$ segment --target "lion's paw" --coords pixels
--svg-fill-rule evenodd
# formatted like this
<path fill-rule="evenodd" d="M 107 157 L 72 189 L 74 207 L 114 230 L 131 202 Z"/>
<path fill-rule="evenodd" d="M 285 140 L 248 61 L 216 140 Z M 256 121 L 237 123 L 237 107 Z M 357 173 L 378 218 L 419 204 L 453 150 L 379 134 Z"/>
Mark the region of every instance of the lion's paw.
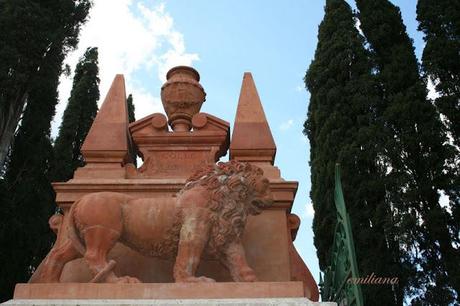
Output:
<path fill-rule="evenodd" d="M 253 270 L 248 267 L 247 268 L 243 268 L 240 273 L 241 280 L 245 282 L 254 282 L 258 280 Z"/>
<path fill-rule="evenodd" d="M 216 281 L 214 279 L 202 276 L 199 277 L 189 277 L 176 281 L 179 282 L 195 282 L 193 283 L 202 282 L 212 283 Z"/>
<path fill-rule="evenodd" d="M 202 276 L 197 278 L 198 280 L 198 282 L 206 282 L 210 283 L 217 282 L 214 279 Z"/>
<path fill-rule="evenodd" d="M 248 282 L 256 282 L 258 280 L 255 274 L 253 273 L 248 274 L 243 276 L 243 281 Z"/>
<path fill-rule="evenodd" d="M 116 283 L 140 283 L 142 282 L 138 279 L 134 277 L 126 276 L 122 276 L 124 277 L 119 277 L 116 281 Z"/>

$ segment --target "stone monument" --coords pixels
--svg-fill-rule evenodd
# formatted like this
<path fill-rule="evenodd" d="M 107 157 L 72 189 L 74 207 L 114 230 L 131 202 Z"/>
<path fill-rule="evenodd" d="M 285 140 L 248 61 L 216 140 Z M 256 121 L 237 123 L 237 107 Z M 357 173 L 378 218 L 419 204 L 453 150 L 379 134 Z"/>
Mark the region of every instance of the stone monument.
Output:
<path fill-rule="evenodd" d="M 4 305 L 174 305 L 178 303 L 196 305 L 250 305 L 255 303 L 271 305 L 318 305 L 319 292 L 315 281 L 293 245 L 301 220 L 290 212 L 299 183 L 282 179 L 279 169 L 274 165 L 276 146 L 251 74 L 244 75 L 231 142 L 229 122 L 199 111 L 206 97 L 197 71 L 191 67 L 179 66 L 168 71 L 167 82 L 161 87 L 161 96 L 166 115 L 156 113 L 129 124 L 123 75 L 117 75 L 86 138 L 81 150 L 86 162 L 85 166 L 76 170 L 72 180 L 53 183 L 57 203 L 64 213 L 50 217 L 50 226 L 57 234 L 56 243 L 27 284 L 17 284 L 13 299 Z M 144 162 L 139 169 L 132 163 L 137 151 Z M 225 163 L 218 160 L 229 152 L 229 160 Z"/>

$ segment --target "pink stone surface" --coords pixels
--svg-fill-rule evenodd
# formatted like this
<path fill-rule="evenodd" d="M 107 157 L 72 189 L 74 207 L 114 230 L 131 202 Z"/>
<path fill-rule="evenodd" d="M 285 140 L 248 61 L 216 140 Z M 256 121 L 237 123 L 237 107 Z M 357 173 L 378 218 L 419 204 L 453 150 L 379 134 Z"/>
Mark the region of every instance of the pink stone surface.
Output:
<path fill-rule="evenodd" d="M 126 101 L 125 84 L 123 75 L 117 74 L 115 78 L 99 111 L 89 132 L 82 147 L 82 151 L 86 159 L 85 152 L 98 151 L 115 151 L 126 152 L 128 149 L 128 138 L 126 137 L 126 133 L 128 122 L 128 117 Z"/>
<path fill-rule="evenodd" d="M 74 175 L 75 178 L 121 178 L 125 177 L 125 171 L 121 166 L 130 159 L 131 142 L 130 136 L 127 132 L 128 126 L 128 114 L 125 89 L 125 83 L 123 75 L 117 74 L 97 115 L 82 146 L 81 151 L 86 163 L 84 167 L 77 169 Z"/>
<path fill-rule="evenodd" d="M 271 132 L 251 73 L 247 72 L 244 75 L 239 99 L 230 148 L 230 158 L 243 161 L 263 161 L 273 164 L 276 152 L 276 146 Z"/>
<path fill-rule="evenodd" d="M 303 281 L 305 293 L 305 296 L 307 296 L 314 301 L 318 301 L 320 293 L 315 281 L 311 273 L 307 267 L 303 260 L 297 251 L 293 243 L 296 237 L 298 229 L 299 229 L 301 222 L 300 218 L 294 214 L 289 214 L 287 220 L 288 228 L 291 234 L 291 239 L 288 244 L 288 248 L 289 252 L 291 269 L 291 279 L 295 281 Z"/>
<path fill-rule="evenodd" d="M 58 284 L 17 284 L 15 291 L 14 299 L 197 299 L 230 298 L 261 298 L 284 297 L 304 297 L 302 282 L 257 282 L 255 283 L 195 283 L 175 284 L 171 283 L 143 284 L 92 284 L 78 283 L 66 284 L 62 283 Z"/>
<path fill-rule="evenodd" d="M 274 204 L 263 209 L 260 215 L 248 217 L 241 239 L 248 265 L 262 282 L 250 283 L 226 283 L 232 280 L 232 274 L 218 261 L 203 255 L 195 275 L 215 279 L 217 283 L 202 283 L 172 284 L 175 256 L 163 259 L 144 255 L 118 242 L 108 254 L 107 262 L 114 261 L 113 272 L 117 275 L 128 275 L 143 282 L 143 284 L 84 284 L 94 278 L 94 273 L 82 258 L 72 260 L 63 266 L 60 283 L 18 285 L 17 296 L 53 296 L 59 294 L 76 298 L 106 296 L 115 294 L 121 298 L 142 298 L 143 294 L 158 294 L 163 291 L 165 297 L 153 295 L 147 298 L 180 298 L 273 297 L 305 296 L 313 300 L 318 300 L 318 289 L 311 274 L 294 247 L 293 240 L 300 224 L 290 212 L 299 183 L 282 179 L 280 171 L 274 164 L 276 147 L 251 73 L 245 73 L 241 90 L 232 138 L 230 143 L 230 123 L 209 114 L 199 112 L 199 107 L 178 117 L 175 130 L 168 129 L 168 118 L 162 114 L 153 114 L 128 125 L 123 76 L 117 75 L 85 143 L 84 150 L 87 165 L 77 170 L 74 179 L 64 183 L 54 183 L 56 201 L 64 210 L 66 217 L 49 220 L 53 230 L 62 229 L 74 203 L 86 195 L 96 192 L 117 192 L 134 199 L 149 198 L 155 201 L 162 199 L 175 203 L 178 192 L 185 186 L 186 180 L 193 172 L 205 165 L 212 165 L 230 149 L 230 159 L 248 162 L 262 169 L 268 180 Z M 144 160 L 142 167 L 138 168 L 128 162 L 131 138 Z M 183 95 L 172 90 L 173 104 L 185 99 Z M 59 235 L 56 244 L 65 243 L 66 235 Z M 169 111 L 170 121 L 173 114 Z M 31 280 L 36 280 L 38 273 Z"/>
<path fill-rule="evenodd" d="M 137 170 L 130 170 L 126 173 L 128 178 L 159 178 L 163 179 L 172 178 L 186 178 L 203 165 L 210 165 L 215 163 L 218 159 L 226 154 L 229 146 L 229 123 L 206 113 L 197 113 L 191 120 L 191 125 L 193 125 L 193 131 L 171 132 L 166 129 L 166 117 L 161 114 L 154 114 L 139 120 L 131 124 L 129 128 L 132 136 L 145 163 Z"/>
<path fill-rule="evenodd" d="M 215 282 L 212 277 L 195 275 L 202 258 L 207 258 L 219 261 L 228 270 L 233 282 L 256 282 L 258 278 L 248 262 L 242 238 L 248 218 L 261 213 L 263 209 L 271 206 L 273 202 L 270 186 L 261 169 L 251 164 L 232 161 L 203 167 L 191 176 L 176 197 L 136 198 L 122 193 L 108 192 L 90 193 L 77 200 L 63 218 L 52 217 L 53 227 L 57 228 L 58 238 L 52 249 L 37 269 L 30 281 L 36 283 L 60 282 L 64 266 L 72 260 L 83 257 L 91 273 L 90 282 L 127 283 L 137 283 L 142 281 L 131 273 L 123 275 L 114 272 L 117 261 L 107 257 L 109 253 L 118 241 L 145 256 L 174 261 L 173 276 L 175 282 Z M 274 261 L 273 266 L 283 266 Z M 58 227 L 59 219 L 63 223 Z M 279 239 L 286 238 L 282 234 Z"/>
<path fill-rule="evenodd" d="M 199 82 L 200 78 L 199 73 L 193 68 L 185 66 L 178 66 L 171 69 L 166 75 L 167 81 L 161 88 L 161 97 L 163 105 L 169 119 L 168 121 L 175 132 L 189 132 L 192 126 L 191 122 L 193 116 L 199 112 L 202 104 L 205 100 L 206 94 L 203 88 Z"/>

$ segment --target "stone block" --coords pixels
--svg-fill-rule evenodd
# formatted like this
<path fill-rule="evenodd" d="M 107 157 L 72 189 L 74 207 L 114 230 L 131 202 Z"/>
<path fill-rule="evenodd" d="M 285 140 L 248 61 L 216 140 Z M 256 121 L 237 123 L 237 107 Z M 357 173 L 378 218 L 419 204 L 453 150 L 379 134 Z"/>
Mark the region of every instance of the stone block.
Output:
<path fill-rule="evenodd" d="M 26 284 L 17 284 L 15 289 L 14 298 L 18 300 L 29 299 L 196 299 L 257 298 L 304 297 L 304 290 L 302 282 L 228 282 L 206 283 L 137 283 L 133 284 L 85 283 L 48 283 Z"/>
<path fill-rule="evenodd" d="M 255 298 L 253 299 L 189 299 L 151 300 L 93 300 L 89 299 L 85 300 L 11 300 L 2 304 L 5 306 L 110 306 L 139 306 L 156 305 L 169 306 L 182 305 L 205 306 L 281 306 L 337 306 L 337 304 L 332 302 L 313 302 L 305 298 Z"/>

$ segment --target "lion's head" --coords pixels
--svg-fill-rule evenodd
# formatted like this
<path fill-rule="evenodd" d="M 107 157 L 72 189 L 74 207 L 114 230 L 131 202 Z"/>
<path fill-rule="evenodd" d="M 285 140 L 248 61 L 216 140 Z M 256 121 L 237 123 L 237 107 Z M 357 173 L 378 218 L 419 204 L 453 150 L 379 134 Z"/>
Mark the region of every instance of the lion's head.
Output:
<path fill-rule="evenodd" d="M 186 182 L 184 190 L 188 190 L 196 186 L 203 186 L 209 190 L 215 192 L 212 198 L 213 202 L 219 201 L 211 206 L 220 205 L 225 198 L 231 198 L 238 201 L 239 203 L 243 203 L 248 213 L 255 215 L 260 213 L 263 208 L 271 205 L 273 201 L 269 186 L 269 181 L 263 175 L 263 170 L 252 164 L 235 161 L 221 162 L 214 165 L 206 166 L 195 172 Z M 219 209 L 217 207 L 212 209 Z"/>
<path fill-rule="evenodd" d="M 187 181 L 183 190 L 188 190 L 198 186 L 205 187 L 210 194 L 208 205 L 210 209 L 216 213 L 215 218 L 216 226 L 213 227 L 213 237 L 217 245 L 224 244 L 230 237 L 239 238 L 243 232 L 246 221 L 248 215 L 256 215 L 261 213 L 262 209 L 271 205 L 273 201 L 269 186 L 269 181 L 263 175 L 263 170 L 252 164 L 234 161 L 220 162 L 214 165 L 206 166 L 195 172 Z"/>

